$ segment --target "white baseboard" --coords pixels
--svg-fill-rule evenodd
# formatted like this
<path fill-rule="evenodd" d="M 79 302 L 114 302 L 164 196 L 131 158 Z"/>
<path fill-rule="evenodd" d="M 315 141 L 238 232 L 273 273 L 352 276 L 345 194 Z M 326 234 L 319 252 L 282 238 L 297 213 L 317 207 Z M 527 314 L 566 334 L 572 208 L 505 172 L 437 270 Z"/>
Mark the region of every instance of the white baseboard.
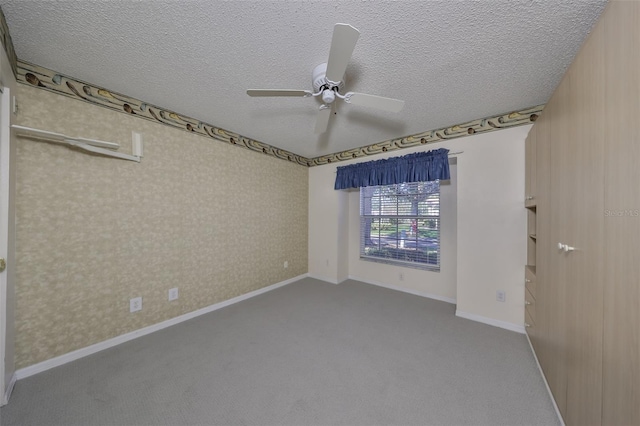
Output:
<path fill-rule="evenodd" d="M 351 279 L 362 282 L 406 293 L 437 300 L 442 301 L 453 304 L 456 304 L 456 299 L 419 291 L 381 282 L 370 280 L 355 276 L 349 275 L 349 279 Z"/>
<path fill-rule="evenodd" d="M 22 379 L 81 358 L 134 339 L 194 318 L 256 296 L 297 281 L 308 276 L 308 274 L 303 274 L 296 277 L 253 291 L 231 299 L 205 307 L 195 311 L 175 317 L 165 321 L 130 332 L 83 348 L 68 353 L 30 366 L 16 371 L 14 375 L 15 379 Z"/>
<path fill-rule="evenodd" d="M 523 325 L 519 325 L 478 315 L 456 310 L 456 316 L 478 322 L 509 330 L 512 331 L 517 332 L 521 334 L 525 334 L 525 329 Z"/>
<path fill-rule="evenodd" d="M 308 273 L 310 274 L 307 274 L 308 277 L 327 282 L 333 284 L 338 284 L 341 282 L 339 282 L 335 279 L 328 278 L 320 275 L 314 274 Z"/>
<path fill-rule="evenodd" d="M 6 405 L 7 404 L 9 400 L 14 387 L 17 380 L 17 376 L 15 372 L 12 376 L 8 386 L 1 402 L 0 406 Z"/>
<path fill-rule="evenodd" d="M 540 373 L 541 375 L 547 390 L 558 418 L 562 426 L 565 426 L 562 416 L 554 398 L 550 388 L 547 381 L 546 377 L 542 369 L 528 334 L 525 333 L 528 342 Z"/>

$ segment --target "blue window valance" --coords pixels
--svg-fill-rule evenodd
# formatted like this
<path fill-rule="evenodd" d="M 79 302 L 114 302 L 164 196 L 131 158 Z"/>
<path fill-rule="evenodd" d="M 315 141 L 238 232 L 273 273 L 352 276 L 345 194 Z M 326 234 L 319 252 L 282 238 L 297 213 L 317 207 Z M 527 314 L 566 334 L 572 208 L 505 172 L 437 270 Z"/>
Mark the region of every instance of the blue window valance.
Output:
<path fill-rule="evenodd" d="M 448 156 L 449 150 L 443 148 L 435 150 L 410 154 L 403 156 L 354 164 L 337 168 L 337 173 L 334 190 L 382 185 L 388 185 L 409 182 L 416 182 L 442 180 L 450 179 Z"/>

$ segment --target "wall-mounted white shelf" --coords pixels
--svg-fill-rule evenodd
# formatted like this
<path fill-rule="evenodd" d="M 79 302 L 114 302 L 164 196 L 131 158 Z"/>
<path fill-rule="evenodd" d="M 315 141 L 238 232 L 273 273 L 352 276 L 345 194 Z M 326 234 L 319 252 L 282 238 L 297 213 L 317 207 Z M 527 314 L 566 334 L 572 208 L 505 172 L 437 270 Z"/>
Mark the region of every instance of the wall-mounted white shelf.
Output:
<path fill-rule="evenodd" d="M 114 151 L 119 149 L 120 145 L 116 143 L 77 137 L 72 137 L 57 133 L 16 125 L 10 126 L 16 131 L 17 136 L 28 138 L 32 140 L 59 143 L 64 144 L 98 154 L 131 161 L 140 162 L 142 155 L 142 139 L 140 134 L 134 132 L 132 142 L 132 154 L 126 154 Z"/>

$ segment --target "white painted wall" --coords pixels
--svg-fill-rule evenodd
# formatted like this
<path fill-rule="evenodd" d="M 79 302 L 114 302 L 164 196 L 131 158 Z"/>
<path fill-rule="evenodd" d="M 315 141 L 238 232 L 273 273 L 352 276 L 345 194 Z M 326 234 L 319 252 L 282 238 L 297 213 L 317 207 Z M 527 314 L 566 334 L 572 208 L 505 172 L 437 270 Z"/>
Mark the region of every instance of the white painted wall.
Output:
<path fill-rule="evenodd" d="M 480 135 L 459 140 L 465 145 L 454 144 L 465 151 L 458 159 L 458 254 L 457 313 L 478 320 L 490 322 L 508 328 L 511 323 L 515 328 L 524 333 L 524 265 L 526 261 L 526 210 L 524 206 L 524 141 L 532 125 L 528 125 Z M 506 290 L 506 302 L 496 302 L 497 289 Z"/>
<path fill-rule="evenodd" d="M 337 284 L 339 271 L 338 260 L 339 245 L 344 243 L 344 238 L 339 238 L 340 224 L 344 224 L 346 220 L 343 216 L 347 213 L 344 206 L 346 202 L 346 195 L 333 189 L 335 177 L 335 167 L 323 166 L 319 167 L 313 167 L 309 169 L 309 269 L 309 276 Z M 344 252 L 344 245 L 340 250 Z M 346 262 L 343 258 L 340 262 Z"/>
<path fill-rule="evenodd" d="M 341 282 L 347 279 L 349 275 L 349 247 L 354 245 L 350 243 L 349 236 L 349 227 L 350 229 L 349 220 L 352 216 L 349 211 L 354 211 L 349 202 L 348 192 L 344 191 L 333 191 L 338 193 L 338 220 L 337 263 L 338 267 L 337 274 L 337 282 Z M 357 205 L 355 211 L 359 211 Z"/>
<path fill-rule="evenodd" d="M 336 283 L 344 279 L 343 265 L 338 264 L 339 253 L 348 252 L 348 276 L 399 288 L 411 292 L 457 301 L 457 310 L 460 315 L 512 329 L 522 330 L 524 310 L 523 268 L 526 261 L 526 211 L 523 206 L 524 192 L 524 141 L 531 126 L 527 125 L 443 142 L 367 158 L 309 168 L 309 275 Z M 442 268 L 440 273 L 364 261 L 359 259 L 358 249 L 359 213 L 357 191 L 333 191 L 336 167 L 358 162 L 374 160 L 437 148 L 446 148 L 453 152 L 465 151 L 457 157 L 455 185 L 444 190 L 457 192 L 455 229 L 449 229 L 450 221 L 442 232 L 443 243 Z M 495 293 L 498 289 L 506 291 L 507 300 L 503 303 L 495 301 Z M 347 221 L 349 238 L 344 242 L 344 214 L 348 215 Z M 404 272 L 404 282 L 399 280 L 399 270 Z M 444 228 L 447 205 L 442 214 Z M 455 244 L 450 237 L 455 234 Z"/>

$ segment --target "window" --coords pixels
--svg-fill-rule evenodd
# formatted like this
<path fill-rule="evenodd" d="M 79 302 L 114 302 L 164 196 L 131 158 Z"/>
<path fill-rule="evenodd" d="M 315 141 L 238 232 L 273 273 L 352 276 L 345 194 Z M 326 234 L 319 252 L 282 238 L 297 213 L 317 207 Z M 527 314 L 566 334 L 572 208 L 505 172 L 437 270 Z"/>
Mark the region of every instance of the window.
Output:
<path fill-rule="evenodd" d="M 364 259 L 439 271 L 440 267 L 440 181 L 431 181 L 364 187 L 360 189 L 360 257 Z"/>

